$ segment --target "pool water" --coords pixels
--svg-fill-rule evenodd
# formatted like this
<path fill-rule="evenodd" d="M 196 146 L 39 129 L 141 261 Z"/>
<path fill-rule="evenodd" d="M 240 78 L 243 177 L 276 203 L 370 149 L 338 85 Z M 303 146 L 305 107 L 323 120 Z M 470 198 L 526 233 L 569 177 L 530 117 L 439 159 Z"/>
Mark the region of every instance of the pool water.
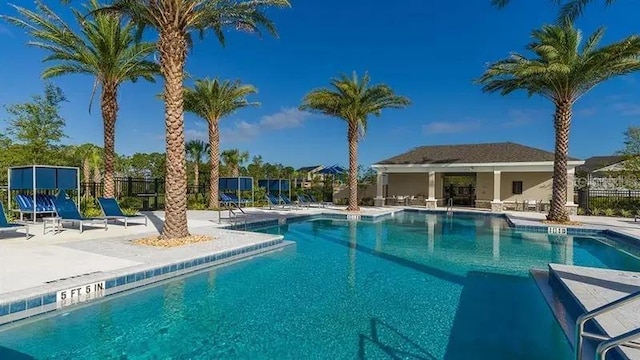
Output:
<path fill-rule="evenodd" d="M 419 213 L 402 213 L 393 218 L 377 223 L 318 220 L 290 224 L 263 231 L 282 234 L 297 244 L 281 251 L 177 280 L 29 323 L 0 331 L 0 359 L 322 359 L 571 359 L 571 348 L 528 272 L 532 268 L 544 268 L 550 262 L 640 271 L 640 261 L 635 255 L 617 250 L 595 238 L 514 232 L 501 217 L 457 215 L 452 217 Z"/>

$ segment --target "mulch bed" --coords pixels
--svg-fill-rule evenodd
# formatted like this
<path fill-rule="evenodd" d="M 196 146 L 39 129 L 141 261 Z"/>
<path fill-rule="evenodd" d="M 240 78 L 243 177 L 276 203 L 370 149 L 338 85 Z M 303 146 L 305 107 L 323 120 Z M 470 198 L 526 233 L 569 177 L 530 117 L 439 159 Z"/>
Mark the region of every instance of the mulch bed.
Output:
<path fill-rule="evenodd" d="M 211 241 L 215 239 L 211 236 L 201 235 L 190 235 L 190 236 L 181 238 L 167 239 L 160 236 L 155 236 L 134 240 L 133 243 L 139 245 L 143 245 L 164 248 L 168 248 L 192 244 L 197 243 Z"/>

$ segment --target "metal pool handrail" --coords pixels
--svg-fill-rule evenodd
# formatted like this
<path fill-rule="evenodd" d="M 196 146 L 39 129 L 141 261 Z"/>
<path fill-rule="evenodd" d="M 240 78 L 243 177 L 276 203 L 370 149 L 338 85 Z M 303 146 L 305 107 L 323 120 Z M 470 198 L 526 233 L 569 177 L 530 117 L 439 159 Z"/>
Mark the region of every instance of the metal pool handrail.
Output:
<path fill-rule="evenodd" d="M 592 319 L 597 316 L 616 309 L 624 305 L 640 298 L 640 291 L 638 291 L 585 313 L 579 316 L 576 321 L 576 333 L 575 360 L 582 360 L 583 338 L 588 338 L 598 340 L 605 340 L 599 344 L 596 350 L 596 359 L 603 359 L 607 351 L 616 346 L 621 345 L 640 349 L 640 345 L 629 342 L 640 337 L 640 328 L 612 338 L 584 331 L 584 326 L 587 321 Z"/>

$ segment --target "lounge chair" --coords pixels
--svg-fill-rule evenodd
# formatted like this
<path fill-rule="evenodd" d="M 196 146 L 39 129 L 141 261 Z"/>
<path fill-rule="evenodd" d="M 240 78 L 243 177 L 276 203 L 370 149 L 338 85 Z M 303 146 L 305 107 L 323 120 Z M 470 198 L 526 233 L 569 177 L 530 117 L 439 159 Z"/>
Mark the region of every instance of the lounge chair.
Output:
<path fill-rule="evenodd" d="M 124 221 L 124 227 L 127 228 L 129 218 L 130 219 L 144 219 L 144 225 L 147 226 L 148 220 L 147 216 L 143 214 L 127 215 L 124 214 L 116 200 L 113 198 L 108 198 L 98 197 L 97 199 L 99 204 L 106 219 L 111 220 L 120 220 Z"/>
<path fill-rule="evenodd" d="M 0 203 L 0 232 L 13 231 L 15 231 L 20 229 L 24 229 L 26 239 L 30 238 L 29 237 L 28 226 L 23 224 L 19 224 L 13 223 L 8 222 L 6 217 L 2 203 Z"/>
<path fill-rule="evenodd" d="M 304 195 L 304 194 L 300 194 L 297 196 L 297 200 L 300 206 L 305 207 L 311 207 L 311 200 Z"/>
<path fill-rule="evenodd" d="M 281 193 L 280 198 L 281 200 L 284 205 L 289 207 L 293 209 L 298 208 L 302 208 L 293 202 L 285 195 L 282 195 Z"/>
<path fill-rule="evenodd" d="M 84 232 L 83 231 L 83 224 L 86 223 L 102 222 L 104 225 L 106 231 L 108 227 L 107 221 L 109 220 L 106 218 L 85 218 L 81 216 L 76 205 L 73 200 L 69 199 L 63 195 L 54 198 L 53 200 L 55 207 L 56 213 L 60 218 L 60 222 L 63 223 L 68 222 L 72 224 L 78 223 L 80 233 Z"/>
<path fill-rule="evenodd" d="M 34 208 L 34 199 L 32 195 L 24 194 L 18 194 L 15 199 L 18 206 L 17 210 L 20 214 L 20 220 L 24 220 L 24 214 L 32 214 L 32 220 L 35 221 L 38 214 L 55 214 L 55 208 L 53 202 L 53 196 L 46 194 L 36 194 L 35 203 L 35 211 Z"/>
<path fill-rule="evenodd" d="M 250 201 L 251 200 L 239 199 L 236 194 L 231 194 L 221 193 L 220 195 L 220 199 L 224 202 L 228 204 L 233 204 L 237 206 L 235 207 L 241 208 L 239 207 L 246 206 Z"/>
<path fill-rule="evenodd" d="M 266 194 L 266 198 L 269 205 L 269 209 L 280 207 L 284 208 L 284 204 L 282 203 L 280 198 L 274 195 L 270 194 Z"/>
<path fill-rule="evenodd" d="M 309 193 L 305 195 L 312 201 L 312 204 L 315 204 L 319 206 L 325 207 L 328 203 L 324 202 L 325 201 L 321 202 L 317 201 L 313 195 Z"/>

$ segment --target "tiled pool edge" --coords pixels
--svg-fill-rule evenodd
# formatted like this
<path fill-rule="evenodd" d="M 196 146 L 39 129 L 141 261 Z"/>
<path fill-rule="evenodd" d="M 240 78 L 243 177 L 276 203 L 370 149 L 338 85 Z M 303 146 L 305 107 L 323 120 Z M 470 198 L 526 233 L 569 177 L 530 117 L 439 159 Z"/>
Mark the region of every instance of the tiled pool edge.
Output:
<path fill-rule="evenodd" d="M 130 290 L 209 268 L 246 259 L 281 249 L 295 244 L 286 240 L 281 236 L 276 235 L 274 239 L 260 243 L 237 248 L 162 265 L 149 266 L 145 268 L 141 267 L 135 271 L 116 276 L 111 272 L 97 273 L 90 276 L 77 278 L 78 281 L 84 281 L 84 283 L 105 282 L 104 294 L 99 299 Z M 75 284 L 62 283 L 59 289 L 44 292 L 38 295 L 4 301 L 0 301 L 0 328 L 4 325 L 61 309 L 69 309 L 74 306 L 58 308 L 57 299 L 57 291 L 72 288 Z M 79 303 L 80 304 L 90 303 L 91 301 Z"/>

